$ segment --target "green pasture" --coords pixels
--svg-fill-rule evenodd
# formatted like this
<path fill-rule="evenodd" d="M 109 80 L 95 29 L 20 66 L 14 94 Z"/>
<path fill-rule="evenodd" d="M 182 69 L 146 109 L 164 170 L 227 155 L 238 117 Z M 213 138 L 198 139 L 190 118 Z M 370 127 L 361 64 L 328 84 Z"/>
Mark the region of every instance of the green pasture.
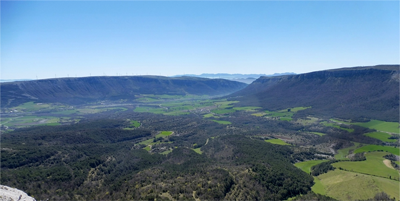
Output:
<path fill-rule="evenodd" d="M 397 148 L 389 146 L 373 145 L 367 145 L 365 146 L 364 146 L 355 150 L 354 153 L 368 152 L 379 151 L 383 151 L 391 153 L 396 155 L 400 155 L 400 150 L 397 146 Z"/>
<path fill-rule="evenodd" d="M 131 123 L 130 126 L 133 127 L 138 128 L 141 124 L 137 121 L 133 120 L 129 122 Z"/>
<path fill-rule="evenodd" d="M 151 149 L 151 147 L 149 146 L 145 146 L 147 147 L 142 148 L 148 151 L 152 150 Z"/>
<path fill-rule="evenodd" d="M 228 121 L 216 120 L 211 120 L 213 121 L 220 124 L 227 125 L 232 123 Z"/>
<path fill-rule="evenodd" d="M 18 128 L 22 127 L 38 125 L 59 125 L 60 118 L 56 117 L 48 116 L 24 116 L 22 117 L 18 117 L 6 119 L 8 120 L 1 123 L 5 125 L 5 126 L 18 127 Z"/>
<path fill-rule="evenodd" d="M 252 115 L 259 117 L 267 115 L 264 113 L 253 113 Z"/>
<path fill-rule="evenodd" d="M 395 142 L 398 140 L 394 139 L 388 139 L 393 136 L 390 136 L 392 135 L 386 133 L 380 132 L 371 132 L 373 133 L 368 133 L 363 135 L 374 138 L 380 140 L 384 142 Z"/>
<path fill-rule="evenodd" d="M 270 140 L 265 140 L 265 141 L 273 144 L 284 145 L 291 145 L 287 143 L 280 139 L 268 139 Z"/>
<path fill-rule="evenodd" d="M 169 136 L 174 132 L 170 131 L 161 131 L 157 136 L 156 134 L 156 138 L 165 137 Z"/>
<path fill-rule="evenodd" d="M 339 168 L 339 167 L 349 171 L 372 175 L 381 177 L 394 179 L 397 180 L 399 179 L 399 172 L 386 166 L 383 162 L 384 158 L 382 157 L 386 155 L 389 153 L 381 152 L 374 152 L 370 153 L 365 153 L 366 159 L 365 161 L 343 161 L 336 163 L 332 164 L 334 167 Z"/>
<path fill-rule="evenodd" d="M 327 161 L 329 160 L 308 160 L 310 161 L 306 161 L 293 164 L 298 168 L 299 168 L 303 171 L 309 174 L 310 174 L 311 170 L 311 167 Z"/>
<path fill-rule="evenodd" d="M 319 177 L 314 177 L 314 184 L 311 189 L 314 193 L 320 194 L 322 195 L 326 195 L 326 191 L 324 186 L 318 178 Z"/>
<path fill-rule="evenodd" d="M 32 112 L 37 111 L 43 109 L 47 109 L 52 107 L 52 105 L 48 104 L 40 103 L 29 102 L 25 103 L 11 109 L 14 109 L 26 112 Z"/>
<path fill-rule="evenodd" d="M 380 131 L 395 133 L 399 134 L 399 123 L 397 122 L 388 122 L 377 120 L 372 120 L 368 122 L 358 123 L 352 123 L 352 124 L 373 129 Z"/>
<path fill-rule="evenodd" d="M 346 148 L 340 149 L 336 152 L 338 152 L 335 156 L 334 155 L 335 159 L 340 160 L 348 160 L 347 155 L 349 155 L 349 151 L 351 150 L 355 150 L 359 145 L 361 143 L 354 142 L 353 144 L 355 145 Z"/>
<path fill-rule="evenodd" d="M 223 108 L 232 107 L 232 104 L 240 102 L 238 101 L 216 101 L 215 100 L 214 105 L 218 106 L 218 108 Z"/>
<path fill-rule="evenodd" d="M 199 154 L 202 154 L 203 152 L 202 153 L 201 148 L 199 148 L 193 149 L 192 147 L 192 150 Z"/>
<path fill-rule="evenodd" d="M 337 169 L 324 174 L 318 176 L 320 183 L 324 188 L 326 195 L 334 198 L 338 200 L 364 200 L 373 198 L 377 193 L 384 192 L 391 196 L 396 198 L 397 201 L 400 198 L 399 193 L 399 182 L 397 181 L 387 179 L 353 172 L 343 171 Z"/>
<path fill-rule="evenodd" d="M 203 115 L 203 118 L 209 118 L 213 117 L 216 118 L 220 118 L 216 116 L 215 117 L 213 113 L 211 113 Z"/>
<path fill-rule="evenodd" d="M 389 122 L 377 120 L 371 120 L 368 122 L 348 122 L 332 119 L 330 120 L 340 123 L 347 124 L 351 124 L 360 126 L 368 128 L 373 129 L 380 131 L 388 132 L 400 134 L 399 125 L 399 123 L 397 122 Z"/>
<path fill-rule="evenodd" d="M 134 112 L 147 112 L 157 114 L 161 114 L 166 113 L 165 109 L 161 108 L 149 107 L 136 107 L 134 110 Z"/>
<path fill-rule="evenodd" d="M 285 121 L 290 121 L 293 119 L 290 117 L 280 117 L 280 120 Z"/>

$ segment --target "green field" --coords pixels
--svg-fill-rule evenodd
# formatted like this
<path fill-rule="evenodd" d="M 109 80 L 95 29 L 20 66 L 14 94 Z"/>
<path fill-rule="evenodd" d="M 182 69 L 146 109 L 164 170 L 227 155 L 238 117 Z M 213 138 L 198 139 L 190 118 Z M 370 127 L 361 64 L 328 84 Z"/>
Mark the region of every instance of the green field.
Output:
<path fill-rule="evenodd" d="M 357 145 L 358 147 L 360 143 L 354 142 L 354 145 L 346 148 L 340 149 L 339 149 L 337 154 L 333 157 L 335 157 L 335 159 L 340 160 L 348 160 L 347 155 L 348 155 L 350 150 L 353 149 L 353 150 L 357 148 Z"/>
<path fill-rule="evenodd" d="M 355 130 L 353 129 L 345 128 L 341 127 L 338 125 L 334 123 L 322 122 L 321 122 L 324 126 L 337 128 L 340 129 L 350 132 L 352 132 Z"/>
<path fill-rule="evenodd" d="M 56 125 L 60 125 L 59 120 L 60 122 L 60 118 L 56 117 L 48 116 L 24 116 L 20 117 L 16 117 L 4 119 L 4 121 L 2 120 L 1 124 L 7 126 L 12 127 L 16 127 L 18 128 L 30 126 L 45 125 L 53 126 Z"/>
<path fill-rule="evenodd" d="M 394 179 L 398 180 L 399 178 L 399 172 L 396 170 L 387 167 L 383 162 L 384 158 L 382 157 L 386 155 L 389 153 L 383 152 L 371 152 L 373 153 L 369 153 L 365 154 L 367 160 L 363 161 L 344 161 L 332 164 L 334 167 L 339 168 L 339 167 L 352 172 L 356 172 L 382 177 Z"/>
<path fill-rule="evenodd" d="M 327 160 L 310 160 L 308 161 L 307 161 L 296 163 L 294 165 L 299 168 L 303 171 L 309 174 L 310 174 L 311 170 L 311 167 L 319 164 L 323 162 L 329 161 Z"/>
<path fill-rule="evenodd" d="M 235 107 L 232 109 L 240 111 L 245 110 L 243 111 L 253 112 L 259 109 L 261 109 L 261 107 Z"/>
<path fill-rule="evenodd" d="M 384 131 L 394 133 L 400 133 L 399 130 L 399 123 L 397 122 L 388 122 L 376 120 L 371 120 L 371 121 L 364 123 L 353 123 L 351 124 L 358 125 L 364 127 L 365 127 L 378 130 L 379 131 Z"/>
<path fill-rule="evenodd" d="M 170 131 L 161 131 L 157 136 L 156 134 L 156 138 L 165 137 L 166 137 L 172 134 L 174 132 Z"/>
<path fill-rule="evenodd" d="M 325 195 L 326 195 L 326 191 L 324 185 L 322 185 L 321 181 L 317 178 L 319 177 L 314 177 L 314 182 L 315 184 L 311 187 L 313 188 L 311 188 L 313 192 L 318 194 Z"/>
<path fill-rule="evenodd" d="M 22 104 L 16 107 L 12 108 L 13 110 L 17 110 L 27 112 L 32 112 L 37 111 L 43 109 L 48 109 L 52 108 L 52 105 L 48 104 L 38 103 L 31 102 L 27 102 L 27 103 Z"/>
<path fill-rule="evenodd" d="M 194 149 L 191 149 L 194 151 L 199 154 L 202 154 L 202 151 L 200 149 L 202 148 L 198 148 Z"/>
<path fill-rule="evenodd" d="M 284 145 L 291 145 L 287 143 L 280 139 L 268 139 L 270 140 L 265 140 L 265 141 L 273 144 Z"/>
<path fill-rule="evenodd" d="M 203 118 L 212 118 L 210 117 L 219 118 L 213 115 L 215 114 L 212 113 L 207 114 L 203 115 Z"/>
<path fill-rule="evenodd" d="M 228 101 L 224 100 L 222 101 L 215 101 L 214 104 L 215 105 L 219 107 L 219 108 L 223 108 L 232 107 L 232 104 L 240 102 L 238 101 Z"/>
<path fill-rule="evenodd" d="M 149 146 L 144 147 L 146 148 L 142 148 L 148 151 L 152 150 L 151 149 L 151 147 Z"/>
<path fill-rule="evenodd" d="M 280 120 L 285 121 L 290 121 L 293 119 L 290 117 L 280 117 Z"/>
<path fill-rule="evenodd" d="M 380 132 L 374 132 L 370 133 L 364 134 L 365 135 L 369 137 L 370 137 L 380 140 L 384 142 L 395 142 L 398 140 L 394 139 L 388 139 L 392 136 L 391 135 L 386 133 Z"/>
<path fill-rule="evenodd" d="M 133 127 L 138 128 L 141 124 L 137 121 L 132 120 L 130 126 Z"/>
<path fill-rule="evenodd" d="M 388 146 L 374 145 L 367 145 L 365 146 L 364 146 L 355 150 L 354 153 L 368 152 L 377 151 L 385 151 L 396 155 L 400 155 L 400 149 L 398 148 Z"/>
<path fill-rule="evenodd" d="M 252 115 L 259 117 L 267 115 L 264 113 L 253 113 Z"/>
<path fill-rule="evenodd" d="M 228 121 L 215 120 L 211 120 L 217 123 L 227 125 L 232 123 Z"/>
<path fill-rule="evenodd" d="M 400 199 L 399 192 L 399 182 L 379 177 L 344 171 L 337 169 L 324 174 L 317 176 L 323 186 L 327 196 L 329 196 L 339 200 L 354 200 L 374 198 L 375 194 L 383 191 L 396 199 Z"/>
<path fill-rule="evenodd" d="M 321 136 L 326 135 L 326 134 L 318 132 L 311 132 L 309 133 L 315 134 Z"/>
<path fill-rule="evenodd" d="M 147 112 L 157 114 L 162 114 L 166 112 L 165 109 L 161 108 L 149 107 L 136 107 L 134 110 L 134 112 Z"/>
<path fill-rule="evenodd" d="M 270 111 L 266 110 L 265 113 L 266 113 L 265 116 L 270 117 L 279 117 L 279 120 L 286 121 L 292 121 L 292 116 L 297 112 L 301 110 L 304 110 L 309 108 L 311 107 L 296 107 L 294 108 L 290 108 L 277 111 Z M 252 115 L 259 116 L 263 116 L 259 114 L 254 114 Z"/>

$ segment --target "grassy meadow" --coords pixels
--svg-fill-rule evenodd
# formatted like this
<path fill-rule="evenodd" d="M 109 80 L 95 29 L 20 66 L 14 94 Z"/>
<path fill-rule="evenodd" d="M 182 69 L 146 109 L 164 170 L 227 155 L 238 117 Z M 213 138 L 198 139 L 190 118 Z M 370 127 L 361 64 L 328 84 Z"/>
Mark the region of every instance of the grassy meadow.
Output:
<path fill-rule="evenodd" d="M 350 200 L 369 199 L 374 197 L 376 193 L 382 192 L 382 191 L 397 199 L 400 199 L 399 192 L 399 182 L 392 180 L 374 176 L 351 172 L 350 172 L 337 169 L 324 174 L 318 176 L 320 183 L 324 188 L 326 195 L 334 198 L 340 200 Z"/>
<path fill-rule="evenodd" d="M 397 146 L 397 148 L 388 146 L 374 145 L 367 145 L 362 147 L 361 147 L 355 150 L 354 153 L 368 152 L 379 151 L 383 151 L 391 153 L 396 155 L 400 155 L 400 150 Z"/>
<path fill-rule="evenodd" d="M 307 173 L 310 174 L 311 170 L 311 167 L 327 161 L 329 160 L 310 160 L 308 161 L 307 161 L 296 163 L 294 165 L 302 170 Z"/>
<path fill-rule="evenodd" d="M 383 152 L 373 152 L 369 153 L 365 153 L 366 159 L 365 161 L 343 161 L 331 164 L 337 168 L 341 168 L 349 171 L 372 175 L 381 177 L 395 179 L 395 180 L 399 180 L 399 172 L 396 170 L 387 167 L 383 162 L 384 158 L 382 157 L 386 155 L 389 153 Z"/>
<path fill-rule="evenodd" d="M 268 139 L 270 140 L 265 140 L 265 142 L 272 143 L 272 144 L 285 145 L 291 145 L 287 143 L 280 139 Z"/>
<path fill-rule="evenodd" d="M 367 133 L 363 135 L 374 138 L 380 140 L 384 142 L 395 142 L 398 140 L 394 139 L 388 139 L 393 136 L 390 136 L 392 135 L 386 133 L 380 132 L 370 132 L 372 133 Z"/>

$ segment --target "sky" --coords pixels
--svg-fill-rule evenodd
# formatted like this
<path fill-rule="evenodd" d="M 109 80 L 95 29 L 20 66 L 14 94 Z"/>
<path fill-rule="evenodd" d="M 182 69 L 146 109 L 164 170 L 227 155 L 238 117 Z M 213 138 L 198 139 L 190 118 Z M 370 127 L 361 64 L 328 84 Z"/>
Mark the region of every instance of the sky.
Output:
<path fill-rule="evenodd" d="M 384 64 L 399 64 L 399 1 L 240 1 L 117 1 L 1 1 L 1 79 L 39 79 L 59 77 L 69 77 L 133 75 L 164 75 L 214 73 L 270 74 L 288 72 L 303 73 L 335 68 Z"/>

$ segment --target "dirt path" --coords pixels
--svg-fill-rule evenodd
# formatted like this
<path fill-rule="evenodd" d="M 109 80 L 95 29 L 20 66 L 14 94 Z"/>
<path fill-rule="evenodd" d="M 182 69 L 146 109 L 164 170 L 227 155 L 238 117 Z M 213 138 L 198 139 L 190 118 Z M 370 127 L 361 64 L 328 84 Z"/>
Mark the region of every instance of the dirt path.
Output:
<path fill-rule="evenodd" d="M 207 140 L 205 144 L 206 146 L 208 144 L 209 140 L 209 138 L 207 138 Z"/>
<path fill-rule="evenodd" d="M 392 169 L 393 169 L 395 168 L 391 165 L 391 161 L 387 159 L 383 160 L 383 163 L 388 167 Z"/>

